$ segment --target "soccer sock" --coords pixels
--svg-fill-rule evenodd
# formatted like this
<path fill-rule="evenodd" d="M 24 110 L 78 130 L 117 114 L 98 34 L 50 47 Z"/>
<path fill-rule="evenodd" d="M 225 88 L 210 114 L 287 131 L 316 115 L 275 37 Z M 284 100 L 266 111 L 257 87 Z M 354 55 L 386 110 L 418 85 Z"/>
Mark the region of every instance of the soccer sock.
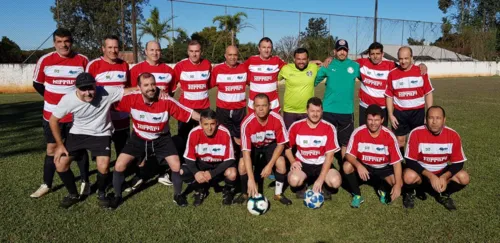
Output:
<path fill-rule="evenodd" d="M 146 165 L 142 166 L 138 166 L 137 170 L 136 171 L 136 176 L 141 179 L 143 179 L 147 178 L 147 176 Z"/>
<path fill-rule="evenodd" d="M 359 185 L 358 180 L 356 177 L 356 173 L 354 171 L 353 173 L 347 174 L 345 174 L 345 178 L 346 178 L 348 184 L 349 184 L 351 191 L 352 194 L 357 195 L 361 195 L 360 189 Z"/>
<path fill-rule="evenodd" d="M 122 186 L 125 179 L 125 177 L 124 172 L 113 171 L 113 186 L 115 193 L 116 197 L 122 197 Z"/>
<path fill-rule="evenodd" d="M 275 172 L 276 183 L 275 190 L 275 195 L 279 195 L 283 193 L 283 189 L 285 178 L 286 180 L 286 175 L 284 174 L 278 173 L 280 172 Z"/>
<path fill-rule="evenodd" d="M 224 180 L 225 184 L 225 188 L 226 187 L 231 189 L 235 187 L 235 183 L 237 182 L 233 181 L 232 181 L 226 178 Z"/>
<path fill-rule="evenodd" d="M 59 175 L 70 195 L 77 196 L 78 196 L 77 188 L 75 183 L 74 180 L 75 180 L 73 172 L 69 169 L 65 172 L 58 172 Z"/>
<path fill-rule="evenodd" d="M 241 189 L 242 189 L 241 193 L 247 194 L 248 190 L 248 176 L 246 173 L 245 175 L 241 175 L 240 177 L 241 183 Z"/>
<path fill-rule="evenodd" d="M 99 172 L 97 174 L 98 193 L 99 196 L 105 196 L 106 192 L 107 182 L 107 180 L 109 173 L 103 174 Z"/>
<path fill-rule="evenodd" d="M 50 188 L 52 187 L 53 179 L 54 175 L 56 171 L 56 167 L 54 161 L 54 156 L 45 155 L 44 165 L 44 169 L 43 178 L 45 184 Z"/>
<path fill-rule="evenodd" d="M 172 180 L 174 187 L 174 195 L 178 195 L 182 193 L 182 181 L 179 172 L 172 172 Z"/>
<path fill-rule="evenodd" d="M 454 193 L 459 191 L 466 187 L 467 186 L 459 184 L 454 181 L 450 181 L 447 186 L 447 188 L 443 194 L 449 196 Z"/>
<path fill-rule="evenodd" d="M 414 184 L 407 184 L 405 183 L 403 187 L 403 193 L 413 193 L 415 192 L 415 188 L 416 188 L 420 185 Z"/>
<path fill-rule="evenodd" d="M 81 158 L 78 158 L 77 162 L 80 172 L 80 174 L 81 180 L 88 183 L 89 181 L 89 160 L 87 152 L 83 153 Z"/>

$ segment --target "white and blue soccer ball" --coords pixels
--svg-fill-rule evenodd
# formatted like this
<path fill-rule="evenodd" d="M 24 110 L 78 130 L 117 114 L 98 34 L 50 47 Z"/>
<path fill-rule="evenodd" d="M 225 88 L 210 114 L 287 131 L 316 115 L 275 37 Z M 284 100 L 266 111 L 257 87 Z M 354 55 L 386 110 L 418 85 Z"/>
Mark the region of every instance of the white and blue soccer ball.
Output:
<path fill-rule="evenodd" d="M 260 194 L 258 194 L 254 197 L 250 197 L 248 200 L 247 204 L 247 208 L 250 213 L 254 215 L 261 215 L 267 212 L 269 208 L 269 202 L 267 198 Z"/>
<path fill-rule="evenodd" d="M 308 189 L 305 193 L 304 201 L 304 205 L 309 208 L 314 209 L 320 208 L 323 205 L 324 201 L 324 197 L 322 193 L 317 193 L 312 190 L 313 189 Z"/>

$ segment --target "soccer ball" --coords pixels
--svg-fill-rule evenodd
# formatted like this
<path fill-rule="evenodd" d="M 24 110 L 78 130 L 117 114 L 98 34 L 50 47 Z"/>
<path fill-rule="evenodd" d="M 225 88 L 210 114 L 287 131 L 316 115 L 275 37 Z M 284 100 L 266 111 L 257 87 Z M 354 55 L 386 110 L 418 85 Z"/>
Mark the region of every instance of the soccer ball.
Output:
<path fill-rule="evenodd" d="M 254 215 L 261 215 L 265 213 L 266 213 L 269 208 L 269 203 L 267 198 L 260 194 L 258 194 L 254 197 L 249 198 L 247 204 L 247 208 L 250 213 Z"/>
<path fill-rule="evenodd" d="M 324 201 L 324 197 L 322 193 L 317 193 L 312 190 L 313 189 L 309 189 L 305 192 L 304 205 L 307 207 L 312 209 L 316 209 L 321 207 L 323 205 Z"/>

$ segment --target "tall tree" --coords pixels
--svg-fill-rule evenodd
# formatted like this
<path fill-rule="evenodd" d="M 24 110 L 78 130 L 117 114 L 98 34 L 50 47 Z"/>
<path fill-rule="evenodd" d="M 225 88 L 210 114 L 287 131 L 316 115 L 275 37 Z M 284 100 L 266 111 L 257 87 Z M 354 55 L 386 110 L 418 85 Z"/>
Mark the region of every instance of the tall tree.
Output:
<path fill-rule="evenodd" d="M 333 37 L 330 33 L 327 26 L 327 19 L 319 17 L 321 18 L 311 18 L 308 20 L 308 24 L 304 32 L 300 32 L 300 40 L 299 45 L 308 49 L 310 58 L 313 59 L 323 60 L 330 54 L 333 48 L 335 42 L 338 37 Z"/>
<path fill-rule="evenodd" d="M 19 63 L 23 61 L 22 58 L 22 53 L 20 48 L 16 43 L 5 36 L 3 36 L 1 41 L 0 42 L 0 63 Z"/>
<path fill-rule="evenodd" d="M 173 16 L 163 21 L 160 20 L 160 15 L 159 11 L 157 7 L 156 7 L 151 10 L 149 18 L 144 22 L 140 24 L 139 28 L 140 32 L 139 36 L 142 38 L 145 35 L 149 35 L 153 37 L 155 41 L 159 42 L 163 39 L 165 39 L 169 42 L 169 46 L 172 42 L 172 37 L 168 34 L 172 32 L 184 33 L 184 30 L 180 28 L 174 28 L 168 23 L 175 17 Z"/>
<path fill-rule="evenodd" d="M 202 47 L 205 57 L 211 61 L 211 62 L 216 63 L 224 61 L 225 45 L 224 47 L 223 43 L 230 41 L 230 37 L 228 36 L 226 31 L 218 31 L 214 25 L 210 27 L 204 27 L 201 31 L 193 33 L 191 36 L 191 40 L 197 40 L 201 43 Z"/>
<path fill-rule="evenodd" d="M 213 19 L 213 23 L 219 22 L 219 29 L 220 29 L 228 33 L 229 33 L 231 41 L 231 45 L 235 45 L 235 42 L 236 34 L 245 28 L 251 27 L 251 25 L 245 22 L 244 21 L 243 23 L 244 19 L 248 18 L 247 14 L 243 12 L 239 12 L 233 15 L 223 15 L 215 16 Z"/>
<path fill-rule="evenodd" d="M 119 14 L 122 9 L 121 1 L 109 0 L 67 0 L 63 1 L 58 1 L 58 8 L 51 6 L 51 11 L 56 22 L 59 13 L 59 26 L 71 30 L 75 40 L 75 47 L 81 52 L 92 58 L 99 56 L 101 53 L 100 47 L 102 38 L 107 35 L 114 34 L 121 37 L 122 28 L 121 15 Z M 123 0 L 123 4 L 125 25 L 123 29 L 125 30 L 125 46 L 128 48 L 132 46 L 131 24 L 132 9 L 131 0 Z M 136 14 L 137 20 L 143 20 L 142 10 L 144 6 L 148 4 L 149 0 L 136 0 Z"/>

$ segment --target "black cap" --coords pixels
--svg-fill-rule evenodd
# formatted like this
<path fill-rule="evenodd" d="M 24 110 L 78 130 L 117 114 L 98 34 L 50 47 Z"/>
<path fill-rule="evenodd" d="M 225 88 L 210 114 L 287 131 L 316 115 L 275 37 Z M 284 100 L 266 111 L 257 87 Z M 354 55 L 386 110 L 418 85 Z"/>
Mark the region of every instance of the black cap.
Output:
<path fill-rule="evenodd" d="M 75 84 L 76 87 L 79 88 L 87 86 L 91 86 L 96 84 L 96 80 L 95 79 L 91 74 L 84 72 L 82 73 L 81 73 L 77 76 Z"/>
<path fill-rule="evenodd" d="M 345 49 L 347 52 L 349 49 L 348 43 L 347 41 L 343 39 L 340 39 L 336 41 L 335 46 L 335 50 Z"/>

